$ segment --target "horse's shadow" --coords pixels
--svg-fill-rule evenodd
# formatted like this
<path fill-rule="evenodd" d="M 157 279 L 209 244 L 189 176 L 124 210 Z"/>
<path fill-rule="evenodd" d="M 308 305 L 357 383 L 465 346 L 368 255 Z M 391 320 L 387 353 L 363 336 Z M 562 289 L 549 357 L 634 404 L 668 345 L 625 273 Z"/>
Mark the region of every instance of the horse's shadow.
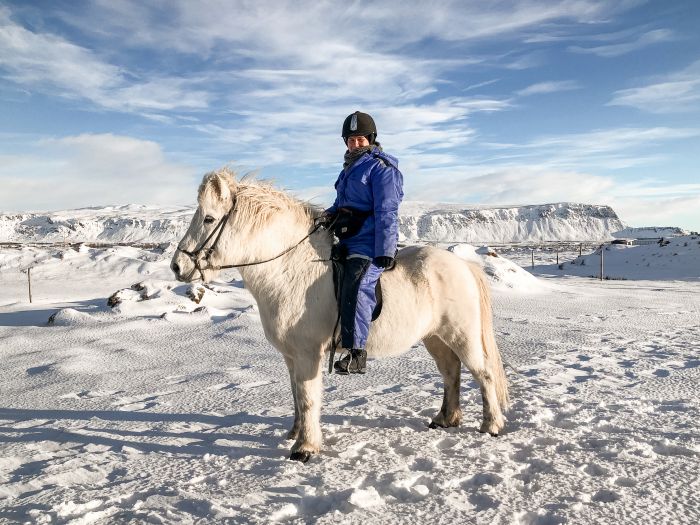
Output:
<path fill-rule="evenodd" d="M 225 455 L 236 459 L 248 456 L 255 456 L 269 460 L 285 460 L 288 454 L 286 447 L 279 448 L 285 442 L 284 433 L 293 424 L 293 416 L 256 415 L 244 412 L 224 416 L 190 413 L 166 413 L 119 411 L 26 409 L 10 408 L 0 408 L 0 417 L 5 423 L 0 429 L 0 443 L 39 443 L 49 441 L 82 445 L 104 445 L 115 451 L 121 451 L 126 447 L 145 453 L 169 454 L 200 457 L 208 454 Z M 367 429 L 409 427 L 419 431 L 429 431 L 423 418 L 418 418 L 372 419 L 357 415 L 345 416 L 330 414 L 322 418 L 324 423 L 341 426 L 349 423 L 351 427 Z M 57 420 L 93 422 L 97 420 L 120 423 L 151 423 L 154 427 L 136 431 L 124 428 L 101 427 L 95 424 L 78 428 L 74 431 L 55 424 Z M 205 424 L 207 429 L 180 432 L 158 428 L 167 423 Z M 236 427 L 247 425 L 268 425 L 263 434 L 253 434 L 237 431 Z M 38 425 L 17 429 L 7 422 L 21 423 L 27 421 L 40 421 Z M 166 443 L 178 438 L 189 440 L 184 444 Z M 236 444 L 219 445 L 218 440 L 225 440 Z"/>
<path fill-rule="evenodd" d="M 189 456 L 203 456 L 207 454 L 219 454 L 237 458 L 253 455 L 269 459 L 282 458 L 287 452 L 278 448 L 281 438 L 274 435 L 274 430 L 291 427 L 292 417 L 258 416 L 244 412 L 226 416 L 216 416 L 203 414 L 73 410 L 41 410 L 0 408 L 0 420 L 17 422 L 37 420 L 43 423 L 27 428 L 15 428 L 7 425 L 0 427 L 0 443 L 37 442 L 50 441 L 83 445 L 105 445 L 118 452 L 126 446 L 145 453 L 162 453 Z M 80 427 L 79 432 L 52 426 L 58 420 L 90 422 L 96 419 L 121 423 L 141 422 L 153 424 L 154 428 L 133 431 L 128 429 L 92 426 Z M 156 428 L 167 423 L 205 424 L 211 427 L 198 431 L 175 432 Z M 237 432 L 234 427 L 246 424 L 255 424 L 266 423 L 270 428 L 269 435 L 255 435 Z M 159 440 L 172 441 L 173 437 L 190 440 L 185 444 L 174 444 L 160 443 Z M 216 444 L 219 439 L 237 442 L 236 446 Z M 137 440 L 138 436 L 148 441 Z M 242 443 L 252 443 L 248 447 Z"/>

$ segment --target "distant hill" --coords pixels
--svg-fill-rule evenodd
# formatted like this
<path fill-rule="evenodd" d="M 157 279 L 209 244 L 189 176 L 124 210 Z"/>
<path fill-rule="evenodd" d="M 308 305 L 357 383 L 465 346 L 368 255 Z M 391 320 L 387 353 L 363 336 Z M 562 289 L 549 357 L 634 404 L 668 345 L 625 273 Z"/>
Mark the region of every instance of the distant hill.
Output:
<path fill-rule="evenodd" d="M 529 242 L 551 240 L 566 241 L 583 240 L 602 241 L 611 239 L 613 233 L 626 227 L 610 206 L 572 203 L 558 203 L 534 205 L 499 207 L 472 207 L 453 205 L 438 205 L 407 202 L 402 208 L 400 231 L 407 240 L 428 240 L 444 242 L 496 243 L 519 242 Z"/>
<path fill-rule="evenodd" d="M 623 229 L 624 225 L 610 206 L 566 203 L 503 207 L 481 207 L 412 202 L 405 202 L 400 211 L 400 234 L 403 241 L 465 242 L 480 243 L 529 242 L 548 240 L 610 240 L 614 233 Z M 75 241 L 124 242 L 175 242 L 183 236 L 194 212 L 194 207 L 160 207 L 141 205 L 124 205 L 51 212 L 0 213 L 0 242 L 52 242 Z"/>

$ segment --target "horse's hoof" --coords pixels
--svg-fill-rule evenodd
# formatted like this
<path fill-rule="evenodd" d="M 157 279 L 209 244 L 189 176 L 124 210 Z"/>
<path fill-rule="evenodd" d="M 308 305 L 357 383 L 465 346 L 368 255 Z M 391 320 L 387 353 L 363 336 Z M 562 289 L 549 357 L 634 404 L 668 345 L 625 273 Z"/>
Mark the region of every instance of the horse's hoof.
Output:
<path fill-rule="evenodd" d="M 445 428 L 441 425 L 440 425 L 433 421 L 431 421 L 428 426 L 430 429 Z"/>
<path fill-rule="evenodd" d="M 292 452 L 289 458 L 290 460 L 299 461 L 303 463 L 307 463 L 311 457 L 311 453 L 306 451 L 299 451 L 295 452 Z"/>
<path fill-rule="evenodd" d="M 494 437 L 498 437 L 499 435 L 499 433 L 488 432 L 484 430 L 479 430 L 480 433 L 485 434 L 483 433 L 487 433 L 491 436 Z"/>

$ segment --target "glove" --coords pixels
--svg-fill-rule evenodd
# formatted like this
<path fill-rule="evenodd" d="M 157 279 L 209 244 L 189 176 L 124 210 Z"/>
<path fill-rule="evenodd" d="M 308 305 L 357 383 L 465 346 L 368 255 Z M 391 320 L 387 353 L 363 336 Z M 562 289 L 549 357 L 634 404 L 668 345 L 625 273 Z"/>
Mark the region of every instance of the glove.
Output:
<path fill-rule="evenodd" d="M 314 219 L 314 226 L 320 228 L 324 229 L 328 229 L 328 228 L 333 221 L 336 216 L 332 214 L 324 213 L 324 214 Z"/>
<path fill-rule="evenodd" d="M 374 258 L 372 262 L 376 266 L 380 268 L 390 268 L 394 263 L 394 258 L 389 256 L 379 256 Z"/>

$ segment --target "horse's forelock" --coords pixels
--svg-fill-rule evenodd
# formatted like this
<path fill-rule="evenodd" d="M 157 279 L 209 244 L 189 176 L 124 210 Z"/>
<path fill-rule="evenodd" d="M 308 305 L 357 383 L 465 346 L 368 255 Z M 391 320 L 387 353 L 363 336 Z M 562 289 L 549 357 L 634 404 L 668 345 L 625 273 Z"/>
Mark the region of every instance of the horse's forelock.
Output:
<path fill-rule="evenodd" d="M 214 199 L 219 200 L 234 193 L 236 184 L 235 173 L 226 168 L 213 172 L 207 173 L 204 177 L 198 189 L 198 201 L 200 205 L 205 204 L 204 200 L 209 190 Z"/>

